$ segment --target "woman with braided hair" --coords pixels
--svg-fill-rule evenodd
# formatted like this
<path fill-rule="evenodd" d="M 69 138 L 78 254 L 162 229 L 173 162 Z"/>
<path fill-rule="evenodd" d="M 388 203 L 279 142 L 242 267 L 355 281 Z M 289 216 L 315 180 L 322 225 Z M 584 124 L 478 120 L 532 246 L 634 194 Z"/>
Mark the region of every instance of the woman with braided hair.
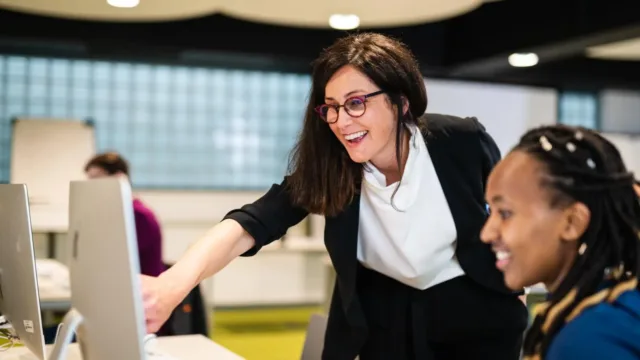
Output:
<path fill-rule="evenodd" d="M 640 294 L 638 280 L 640 269 L 640 204 L 634 190 L 634 177 L 627 170 L 616 147 L 597 133 L 583 128 L 556 125 L 537 128 L 526 133 L 515 148 L 494 168 L 488 180 L 486 194 L 492 212 L 481 233 L 482 241 L 491 245 L 496 255 L 496 266 L 503 272 L 506 285 L 513 289 L 544 282 L 550 294 L 547 302 L 539 305 L 524 342 L 524 358 L 532 360 L 610 359 L 615 360 L 640 359 Z"/>

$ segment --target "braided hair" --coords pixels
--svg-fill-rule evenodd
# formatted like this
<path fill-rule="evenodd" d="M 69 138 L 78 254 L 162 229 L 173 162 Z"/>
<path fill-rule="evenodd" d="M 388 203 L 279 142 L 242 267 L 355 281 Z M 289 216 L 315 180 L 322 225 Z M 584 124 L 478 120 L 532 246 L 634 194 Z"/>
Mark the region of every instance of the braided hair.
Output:
<path fill-rule="evenodd" d="M 533 156 L 547 167 L 541 183 L 552 193 L 551 206 L 560 206 L 580 201 L 589 208 L 591 215 L 587 229 L 578 241 L 576 260 L 565 277 L 546 303 L 539 305 L 535 312 L 535 318 L 525 337 L 523 349 L 524 359 L 542 359 L 555 335 L 561 330 L 565 323 L 571 320 L 587 307 L 606 301 L 612 301 L 624 291 L 638 288 L 638 275 L 640 271 L 640 204 L 633 188 L 634 177 L 626 168 L 616 147 L 597 133 L 584 128 L 561 125 L 541 127 L 531 130 L 524 135 L 514 150 L 523 151 Z"/>

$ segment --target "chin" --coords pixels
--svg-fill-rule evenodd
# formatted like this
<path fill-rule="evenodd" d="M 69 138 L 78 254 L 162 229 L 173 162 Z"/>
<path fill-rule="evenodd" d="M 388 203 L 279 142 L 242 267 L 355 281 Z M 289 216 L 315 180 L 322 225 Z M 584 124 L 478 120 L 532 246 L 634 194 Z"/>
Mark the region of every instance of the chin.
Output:
<path fill-rule="evenodd" d="M 371 159 L 371 157 L 364 154 L 358 153 L 354 153 L 348 152 L 350 158 L 353 162 L 358 163 L 365 163 Z"/>
<path fill-rule="evenodd" d="M 504 275 L 504 282 L 507 287 L 511 290 L 516 291 L 522 290 L 525 286 L 531 286 L 526 281 L 522 281 L 525 280 L 515 275 L 510 275 L 506 273 Z"/>

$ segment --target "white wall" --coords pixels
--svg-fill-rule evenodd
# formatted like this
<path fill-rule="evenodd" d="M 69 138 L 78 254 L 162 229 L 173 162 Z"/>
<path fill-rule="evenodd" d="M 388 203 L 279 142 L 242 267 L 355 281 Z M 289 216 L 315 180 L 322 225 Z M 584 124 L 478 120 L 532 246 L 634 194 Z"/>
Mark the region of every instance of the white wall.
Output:
<path fill-rule="evenodd" d="M 640 92 L 634 91 L 612 89 L 608 89 L 600 92 L 600 122 L 601 128 L 605 136 L 617 146 L 628 169 L 636 174 L 636 178 L 640 178 Z"/>
<path fill-rule="evenodd" d="M 614 133 L 603 133 L 603 135 L 617 147 L 620 152 L 627 169 L 635 174 L 636 179 L 640 179 L 640 135 L 629 135 Z"/>
<path fill-rule="evenodd" d="M 519 138 L 529 128 L 557 122 L 557 92 L 552 89 L 453 81 L 426 80 L 427 92 L 429 97 L 428 112 L 449 114 L 460 116 L 475 116 L 487 129 L 498 145 L 503 155 L 516 144 Z"/>
<path fill-rule="evenodd" d="M 326 275 L 323 254 L 317 251 L 279 250 L 275 243 L 272 251 L 266 250 L 252 258 L 239 259 L 204 284 L 210 302 L 220 306 L 297 303 L 320 303 L 324 301 Z M 514 145 L 527 128 L 542 124 L 556 122 L 556 95 L 555 90 L 525 87 L 433 80 L 428 80 L 427 85 L 429 99 L 428 112 L 444 113 L 462 116 L 476 116 L 486 127 L 504 154 Z M 139 195 L 157 214 L 163 225 L 165 261 L 172 262 L 178 259 L 188 247 L 230 210 L 257 199 L 262 192 L 212 192 L 160 191 L 140 191 Z M 312 237 L 322 242 L 323 221 L 322 217 L 312 217 Z M 304 226 L 299 226 L 290 233 L 305 235 Z M 39 252 L 42 253 L 42 241 L 39 240 Z"/>
<path fill-rule="evenodd" d="M 624 90 L 609 89 L 600 92 L 600 114 L 601 128 L 603 132 L 612 133 L 623 133 L 640 135 L 640 92 Z"/>

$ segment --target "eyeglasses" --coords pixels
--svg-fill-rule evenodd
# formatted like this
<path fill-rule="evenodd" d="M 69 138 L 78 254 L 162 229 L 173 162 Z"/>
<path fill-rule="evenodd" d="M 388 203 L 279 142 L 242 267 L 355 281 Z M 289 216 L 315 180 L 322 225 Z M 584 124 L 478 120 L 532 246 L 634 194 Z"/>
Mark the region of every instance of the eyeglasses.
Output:
<path fill-rule="evenodd" d="M 333 104 L 323 104 L 316 107 L 315 110 L 324 121 L 330 124 L 337 122 L 339 115 L 339 111 L 341 107 L 344 107 L 348 115 L 352 117 L 362 117 L 366 111 L 366 103 L 368 98 L 384 93 L 383 89 L 375 92 L 360 96 L 356 96 L 348 98 L 343 105 Z"/>

